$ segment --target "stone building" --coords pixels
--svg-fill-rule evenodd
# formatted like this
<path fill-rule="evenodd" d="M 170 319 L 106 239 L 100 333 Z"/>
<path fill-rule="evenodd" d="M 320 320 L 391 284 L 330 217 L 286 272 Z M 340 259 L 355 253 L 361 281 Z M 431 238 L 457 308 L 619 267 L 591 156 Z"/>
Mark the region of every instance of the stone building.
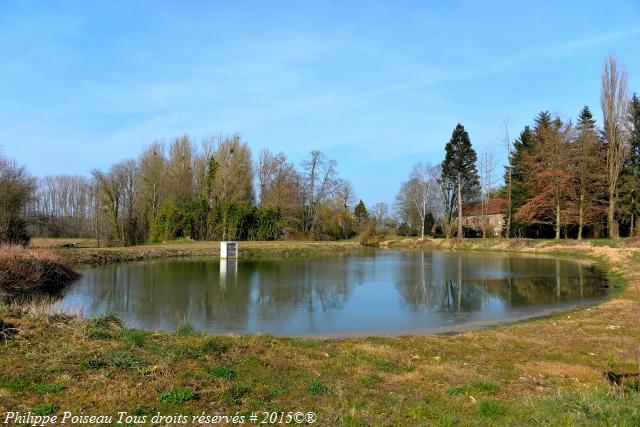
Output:
<path fill-rule="evenodd" d="M 485 218 L 487 229 L 487 237 L 499 237 L 502 233 L 505 227 L 504 208 L 507 200 L 500 198 L 488 200 L 486 207 Z M 482 231 L 483 218 L 482 211 L 482 202 L 474 202 L 463 205 L 462 213 L 463 227 L 468 229 L 472 229 L 481 235 Z"/>

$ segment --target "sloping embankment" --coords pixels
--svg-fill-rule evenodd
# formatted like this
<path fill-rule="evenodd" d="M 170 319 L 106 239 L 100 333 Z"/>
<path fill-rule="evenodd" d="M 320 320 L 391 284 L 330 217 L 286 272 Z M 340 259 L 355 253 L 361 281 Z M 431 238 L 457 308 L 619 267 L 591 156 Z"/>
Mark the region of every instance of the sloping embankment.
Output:
<path fill-rule="evenodd" d="M 70 264 L 57 255 L 45 250 L 30 250 L 17 246 L 0 246 L 0 294 L 8 294 L 34 291 L 59 289 L 69 282 L 77 278 L 78 274 L 71 268 Z"/>

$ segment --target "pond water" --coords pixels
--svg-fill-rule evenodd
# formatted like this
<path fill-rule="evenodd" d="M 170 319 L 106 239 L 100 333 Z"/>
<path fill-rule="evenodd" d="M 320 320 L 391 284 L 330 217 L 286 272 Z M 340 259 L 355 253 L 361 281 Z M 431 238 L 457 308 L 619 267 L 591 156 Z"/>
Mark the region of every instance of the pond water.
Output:
<path fill-rule="evenodd" d="M 82 270 L 82 277 L 64 290 L 55 306 L 90 318 L 111 310 L 120 315 L 130 327 L 157 330 L 174 330 L 181 322 L 189 322 L 195 329 L 219 333 L 268 333 L 278 335 L 321 335 L 444 332 L 476 328 L 491 324 L 547 314 L 601 301 L 607 297 L 606 275 L 591 263 L 532 255 L 478 252 L 397 251 L 379 249 L 314 257 L 224 260 L 212 259 L 184 259 L 160 260 L 93 267 Z"/>

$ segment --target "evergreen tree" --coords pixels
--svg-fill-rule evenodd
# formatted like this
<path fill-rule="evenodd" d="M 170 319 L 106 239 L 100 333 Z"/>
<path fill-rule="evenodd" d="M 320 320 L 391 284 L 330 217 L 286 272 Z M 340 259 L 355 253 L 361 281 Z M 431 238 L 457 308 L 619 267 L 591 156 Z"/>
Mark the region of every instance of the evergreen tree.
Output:
<path fill-rule="evenodd" d="M 538 135 L 541 130 L 546 128 L 550 128 L 553 122 L 551 114 L 547 111 L 541 111 L 535 119 L 535 130 Z"/>
<path fill-rule="evenodd" d="M 511 219 L 512 217 L 511 232 L 515 235 L 521 235 L 526 234 L 526 224 L 518 221 L 513 217 L 516 210 L 526 203 L 531 196 L 527 190 L 525 183 L 526 167 L 523 160 L 533 145 L 534 135 L 530 127 L 526 126 L 519 136 L 514 142 L 511 157 L 511 163 L 512 175 L 511 180 L 512 184 L 511 193 L 512 200 L 511 207 Z M 505 181 L 507 183 L 509 170 L 505 170 Z"/>
<path fill-rule="evenodd" d="M 362 223 L 368 220 L 369 215 L 365 205 L 363 201 L 360 198 L 359 202 L 354 209 L 354 215 L 359 223 Z"/>
<path fill-rule="evenodd" d="M 580 113 L 577 125 L 577 133 L 574 143 L 573 155 L 574 159 L 573 188 L 572 194 L 578 228 L 577 238 L 582 240 L 584 227 L 589 225 L 593 225 L 604 220 L 603 216 L 606 210 L 606 175 L 602 167 L 602 159 L 605 155 L 604 146 L 598 137 L 595 120 L 588 106 L 584 106 Z"/>
<path fill-rule="evenodd" d="M 562 229 L 568 225 L 570 216 L 570 195 L 573 163 L 571 157 L 573 127 L 570 122 L 565 124 L 557 117 L 548 124 L 547 112 L 541 112 L 536 121 L 535 136 L 534 143 L 523 158 L 524 187 L 529 197 L 525 204 L 518 208 L 515 217 L 519 220 L 529 224 L 546 227 L 553 226 L 556 240 L 560 238 Z"/>
<path fill-rule="evenodd" d="M 630 150 L 622 173 L 621 180 L 622 181 L 620 206 L 623 220 L 629 227 L 629 235 L 632 236 L 637 228 L 638 216 L 640 213 L 640 100 L 635 92 L 630 102 L 629 109 L 630 141 Z"/>
<path fill-rule="evenodd" d="M 425 217 L 424 223 L 424 227 L 425 233 L 431 235 L 432 230 L 435 223 L 435 219 L 432 213 L 428 212 Z"/>
<path fill-rule="evenodd" d="M 458 239 L 463 238 L 462 229 L 462 206 L 464 201 L 471 201 L 477 197 L 479 192 L 479 176 L 476 165 L 477 159 L 477 155 L 473 148 L 468 134 L 462 124 L 458 123 L 452 134 L 451 140 L 447 143 L 445 149 L 446 153 L 445 158 L 442 164 L 442 174 L 441 179 L 445 187 L 450 189 L 451 192 L 445 214 L 447 218 L 450 222 L 457 204 L 458 226 Z"/>

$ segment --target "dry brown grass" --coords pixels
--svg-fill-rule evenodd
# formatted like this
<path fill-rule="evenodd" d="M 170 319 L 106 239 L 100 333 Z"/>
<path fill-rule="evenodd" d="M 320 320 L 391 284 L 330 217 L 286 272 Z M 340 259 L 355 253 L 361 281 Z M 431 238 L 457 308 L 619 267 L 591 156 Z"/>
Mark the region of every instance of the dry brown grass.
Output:
<path fill-rule="evenodd" d="M 615 386 L 604 378 L 603 372 L 632 373 L 640 369 L 640 250 L 627 247 L 609 248 L 586 243 L 572 246 L 570 251 L 606 261 L 613 272 L 625 278 L 629 285 L 607 301 L 596 306 L 503 327 L 448 336 L 359 337 L 339 339 L 278 338 L 265 335 L 249 336 L 217 336 L 179 333 L 171 334 L 128 330 L 108 315 L 92 320 L 41 316 L 36 305 L 31 313 L 0 305 L 0 317 L 20 330 L 20 334 L 0 344 L 0 411 L 50 408 L 59 415 L 64 410 L 94 414 L 124 411 L 199 414 L 203 411 L 229 413 L 268 410 L 315 411 L 318 415 L 317 426 L 419 425 L 490 425 L 495 426 L 554 425 L 640 425 L 640 395 L 637 382 Z M 513 246 L 496 241 L 496 249 L 556 254 L 568 250 L 555 242 L 515 242 Z M 198 397 L 181 403 L 163 401 L 160 396 L 176 387 L 193 391 Z M 232 368 L 236 377 L 230 379 L 211 375 L 211 369 L 221 366 Z M 253 250 L 273 251 L 277 243 L 253 244 Z M 229 391 L 237 387 L 247 391 L 240 399 L 229 399 Z M 63 387 L 57 392 L 38 393 L 45 385 Z M 320 382 L 327 390 L 313 393 L 310 384 Z M 487 243 L 483 250 L 495 249 Z"/>
<path fill-rule="evenodd" d="M 78 277 L 77 273 L 65 262 L 58 256 L 48 251 L 27 249 L 19 246 L 10 246 L 0 246 L 0 292 L 8 293 L 39 290 L 57 289 Z"/>

